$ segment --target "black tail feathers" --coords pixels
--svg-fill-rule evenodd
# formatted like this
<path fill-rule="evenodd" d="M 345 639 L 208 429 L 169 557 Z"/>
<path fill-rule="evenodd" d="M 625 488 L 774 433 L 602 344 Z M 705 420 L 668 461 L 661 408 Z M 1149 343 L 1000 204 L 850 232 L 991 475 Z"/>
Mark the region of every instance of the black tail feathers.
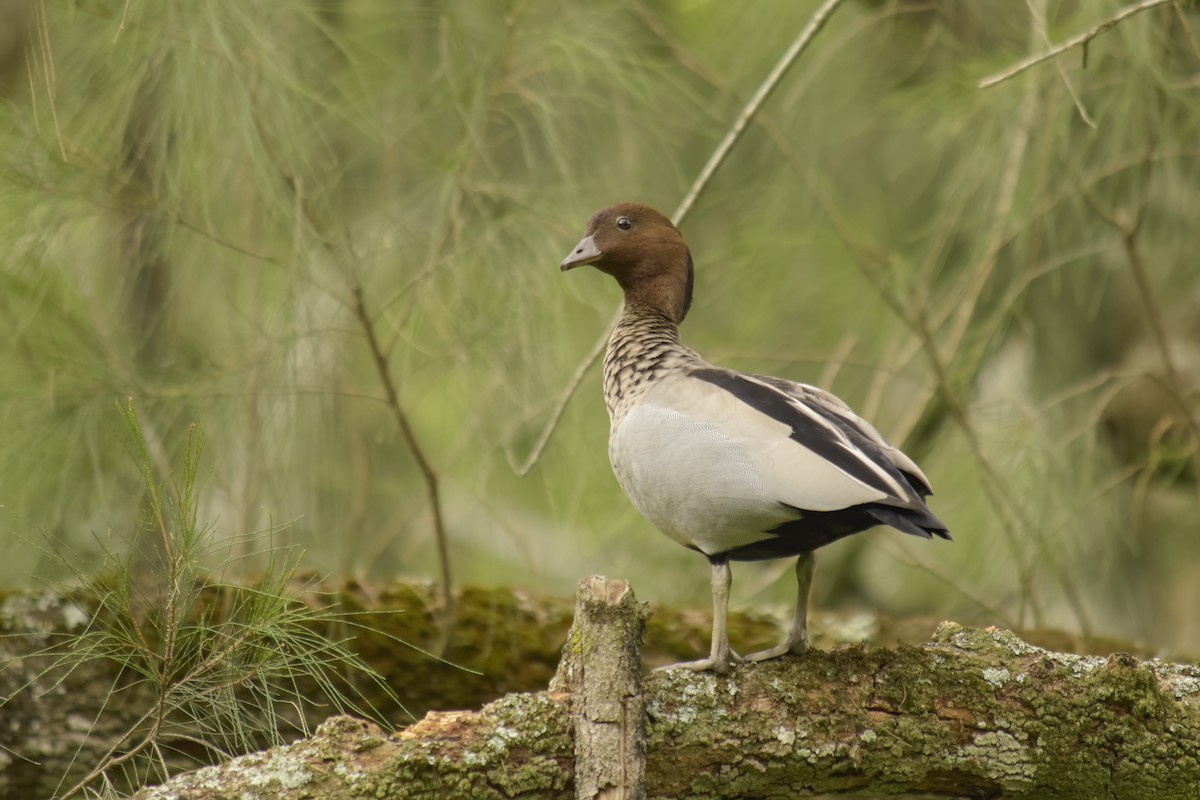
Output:
<path fill-rule="evenodd" d="M 880 506 L 872 506 L 867 513 L 882 524 L 890 526 L 908 534 L 928 539 L 935 535 L 946 540 L 951 540 L 947 527 L 927 509 L 917 509 Z"/>

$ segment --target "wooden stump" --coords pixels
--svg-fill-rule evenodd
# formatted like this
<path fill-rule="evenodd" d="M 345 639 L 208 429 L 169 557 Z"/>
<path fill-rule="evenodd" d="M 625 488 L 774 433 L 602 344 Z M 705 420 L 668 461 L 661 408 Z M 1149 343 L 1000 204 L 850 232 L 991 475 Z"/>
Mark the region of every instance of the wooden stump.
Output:
<path fill-rule="evenodd" d="M 627 582 L 594 576 L 581 581 L 577 595 L 576 613 L 551 690 L 569 692 L 574 734 L 575 766 L 574 780 L 576 800 L 644 800 L 646 756 L 645 700 L 642 691 L 640 651 L 648 613 L 637 601 Z"/>

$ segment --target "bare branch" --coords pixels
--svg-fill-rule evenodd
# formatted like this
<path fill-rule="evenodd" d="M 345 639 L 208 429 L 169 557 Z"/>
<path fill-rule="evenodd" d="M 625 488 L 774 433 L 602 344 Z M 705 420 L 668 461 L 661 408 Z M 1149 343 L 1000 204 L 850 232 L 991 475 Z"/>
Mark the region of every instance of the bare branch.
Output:
<path fill-rule="evenodd" d="M 1078 46 L 1085 45 L 1093 39 L 1130 17 L 1152 8 L 1174 2 L 1176 0 L 1141 0 L 1143 1 L 1126 7 L 1119 12 L 1089 29 L 1074 36 L 1064 42 L 1041 53 L 1029 57 L 1001 72 L 988 77 L 980 81 L 976 88 L 985 89 L 1003 82 L 1039 64 Z"/>
<path fill-rule="evenodd" d="M 513 464 L 511 454 L 506 454 L 518 475 L 525 476 L 539 460 L 566 408 L 589 370 L 603 352 L 609 337 L 609 333 L 619 319 L 620 309 L 618 309 L 604 329 L 603 335 L 597 338 L 589 352 L 577 366 L 570 380 L 557 400 L 549 420 L 542 430 L 533 448 L 525 461 L 518 466 Z"/>
<path fill-rule="evenodd" d="M 1032 23 L 1038 35 L 1047 47 L 1052 47 L 1048 34 L 1046 24 L 1046 0 L 1026 0 L 1026 4 L 1030 12 Z M 1093 129 L 1097 128 L 1096 122 L 1092 119 L 1072 83 L 1070 78 L 1061 62 L 1056 62 L 1056 66 L 1064 84 L 1083 122 Z"/>
<path fill-rule="evenodd" d="M 678 227 L 686 217 L 695 201 L 706 187 L 717 170 L 722 164 L 770 95 L 775 89 L 784 75 L 803 52 L 843 0 L 826 0 L 815 12 L 807 24 L 780 59 L 738 116 L 724 138 L 715 150 L 672 216 L 672 220 Z"/>
<path fill-rule="evenodd" d="M 1173 10 L 1177 19 L 1182 27 L 1187 38 L 1193 53 L 1198 58 L 1200 58 L 1200 45 L 1197 41 L 1190 23 L 1178 0 L 1172 4 Z"/>
<path fill-rule="evenodd" d="M 115 34 L 114 33 L 113 44 L 115 45 L 124 31 L 125 31 L 128 15 L 131 0 L 125 0 L 117 30 Z"/>
<path fill-rule="evenodd" d="M 420 444 L 398 397 L 398 392 L 389 367 L 387 351 L 381 344 L 375 330 L 374 322 L 366 308 L 362 284 L 354 270 L 348 268 L 347 273 L 353 299 L 353 311 L 362 328 L 385 395 L 384 402 L 392 412 L 406 445 L 421 472 L 430 506 L 440 571 L 440 640 L 436 648 L 436 655 L 440 656 L 448 645 L 455 617 L 447 536 L 442 509 L 438 476 Z M 293 241 L 293 258 L 298 257 L 300 231 L 305 225 L 317 235 L 327 252 L 337 253 L 335 246 L 324 232 L 303 191 L 303 183 L 277 158 L 275 144 L 257 116 L 253 120 L 265 152 L 272 161 L 282 183 L 292 195 L 296 230 Z"/>
<path fill-rule="evenodd" d="M 352 291 L 355 314 L 363 329 L 373 361 L 386 396 L 385 403 L 392 412 L 407 447 L 422 474 L 431 511 L 440 567 L 440 588 L 442 632 L 438 655 L 446 649 L 454 617 L 454 600 L 452 588 L 447 535 L 443 517 L 438 476 L 420 444 L 412 427 L 407 414 L 399 402 L 397 390 L 391 374 L 387 358 L 376 335 L 374 325 L 365 305 L 362 286 L 355 274 L 351 272 Z"/>

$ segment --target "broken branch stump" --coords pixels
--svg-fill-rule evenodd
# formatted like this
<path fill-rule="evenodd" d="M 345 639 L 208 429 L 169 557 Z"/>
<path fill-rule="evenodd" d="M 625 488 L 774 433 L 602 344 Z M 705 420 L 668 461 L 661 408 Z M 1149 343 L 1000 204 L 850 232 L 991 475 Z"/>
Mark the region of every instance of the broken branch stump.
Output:
<path fill-rule="evenodd" d="M 636 599 L 627 582 L 594 576 L 581 581 L 577 595 L 576 613 L 551 690 L 569 692 L 574 735 L 575 763 L 575 795 L 578 800 L 645 800 L 645 701 L 642 692 L 641 644 L 645 630 L 646 610 Z"/>

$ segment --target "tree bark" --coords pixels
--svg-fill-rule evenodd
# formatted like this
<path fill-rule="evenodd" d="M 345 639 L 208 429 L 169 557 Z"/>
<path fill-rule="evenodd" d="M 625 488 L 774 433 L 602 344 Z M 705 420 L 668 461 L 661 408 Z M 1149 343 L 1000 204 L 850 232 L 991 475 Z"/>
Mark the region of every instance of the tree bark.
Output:
<path fill-rule="evenodd" d="M 1026 643 L 1007 631 L 971 629 L 945 622 L 928 645 L 881 649 L 854 647 L 738 667 L 729 677 L 675 670 L 646 677 L 648 795 L 653 798 L 778 798 L 864 791 L 983 798 L 1193 798 L 1200 781 L 1200 669 L 1137 659 L 1120 653 L 1104 658 L 1054 653 Z M 343 717 L 330 720 L 310 739 L 182 776 L 136 797 L 216 800 L 220 798 L 571 798 L 573 790 L 572 724 L 564 691 L 508 695 L 476 712 L 433 712 L 409 729 L 389 736 L 370 724 Z"/>
<path fill-rule="evenodd" d="M 577 595 L 575 619 L 563 649 L 563 656 L 550 689 L 567 692 L 573 721 L 574 749 L 574 784 L 576 800 L 643 800 L 646 796 L 645 708 L 642 687 L 641 645 L 648 611 L 637 602 L 627 582 L 595 576 L 582 580 Z"/>

